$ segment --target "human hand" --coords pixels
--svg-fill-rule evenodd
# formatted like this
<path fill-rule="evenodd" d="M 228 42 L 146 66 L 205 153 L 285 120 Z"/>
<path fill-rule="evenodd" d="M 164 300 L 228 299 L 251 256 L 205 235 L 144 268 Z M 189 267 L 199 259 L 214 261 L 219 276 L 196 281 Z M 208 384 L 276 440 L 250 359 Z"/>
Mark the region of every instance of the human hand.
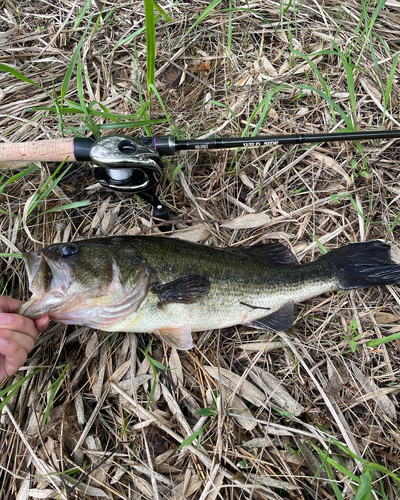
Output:
<path fill-rule="evenodd" d="M 35 320 L 32 320 L 20 315 L 14 314 L 10 314 L 24 302 L 0 295 L 0 381 L 16 373 L 25 362 L 29 353 L 34 348 L 34 342 L 40 332 L 46 329 L 49 323 L 49 316 L 44 316 Z"/>

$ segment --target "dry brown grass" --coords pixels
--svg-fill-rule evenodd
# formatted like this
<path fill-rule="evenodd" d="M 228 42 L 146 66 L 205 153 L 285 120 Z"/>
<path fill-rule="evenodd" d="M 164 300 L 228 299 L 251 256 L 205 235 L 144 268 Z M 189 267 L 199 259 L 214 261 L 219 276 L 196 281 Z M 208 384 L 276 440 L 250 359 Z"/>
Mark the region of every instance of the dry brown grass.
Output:
<path fill-rule="evenodd" d="M 39 366 L 45 369 L 25 383 L 2 410 L 0 430 L 0 499 L 33 498 L 194 499 L 322 499 L 353 498 L 356 485 L 345 472 L 332 468 L 331 479 L 316 446 L 359 478 L 364 465 L 333 444 L 333 437 L 357 455 L 396 474 L 400 466 L 398 420 L 399 339 L 371 349 L 366 342 L 399 331 L 400 297 L 396 286 L 325 295 L 298 306 L 296 325 L 283 335 L 257 334 L 243 327 L 200 333 L 195 350 L 176 353 L 155 339 L 150 355 L 172 370 L 158 371 L 155 394 L 146 410 L 154 377 L 152 368 L 142 352 L 150 338 L 123 333 L 116 337 L 83 328 L 54 325 L 41 336 L 25 370 L 2 386 L 7 386 Z M 359 1 L 293 3 L 280 19 L 279 1 L 236 2 L 242 9 L 231 13 L 232 38 L 229 52 L 229 1 L 224 1 L 178 45 L 208 3 L 197 0 L 165 8 L 174 21 L 157 24 L 157 86 L 173 123 L 185 137 L 199 137 L 213 130 L 226 137 L 253 130 L 261 115 L 250 116 L 270 89 L 284 83 L 261 127 L 261 134 L 328 132 L 346 127 L 339 115 L 335 125 L 328 102 L 315 92 L 300 91 L 299 84 L 323 89 L 314 69 L 290 48 L 304 54 L 333 49 L 332 38 L 343 53 L 352 46 L 357 129 L 399 128 L 399 68 L 395 74 L 385 120 L 380 82 L 385 89 L 399 44 L 399 1 L 388 0 L 367 35 Z M 395 244 L 399 231 L 395 223 L 400 212 L 399 167 L 396 140 L 362 143 L 363 153 L 352 143 L 335 143 L 302 147 L 274 147 L 268 150 L 193 152 L 171 158 L 159 193 L 177 223 L 174 231 L 187 238 L 217 246 L 279 240 L 289 245 L 303 262 L 321 254 L 315 238 L 329 248 L 350 242 L 381 238 Z M 26 224 L 30 234 L 20 226 L 26 204 L 58 165 L 42 164 L 34 173 L 8 184 L 1 196 L 0 230 L 2 252 L 12 252 L 70 239 L 145 231 L 153 224 L 148 206 L 131 196 L 98 189 L 87 164 L 74 165 Z M 87 23 L 73 26 L 85 1 L 6 0 L 0 13 L 0 62 L 12 65 L 51 92 L 59 92 L 70 59 Z M 123 2 L 94 0 L 85 19 L 104 5 L 103 18 L 115 7 L 113 15 L 82 46 L 85 101 L 98 100 L 116 114 L 132 114 L 140 107 L 137 81 L 146 82 L 145 34 L 112 52 L 118 42 L 144 25 L 144 9 L 141 1 Z M 55 104 L 41 89 L 0 73 L 0 126 L 3 141 L 20 142 L 61 136 L 56 114 L 26 109 Z M 337 55 L 310 56 L 328 84 L 333 100 L 348 112 L 352 108 L 344 64 Z M 17 258 L 1 258 L 1 292 L 27 298 L 28 294 L 23 267 Z M 374 471 L 375 498 L 398 499 L 399 484 L 385 473 Z M 247 221 L 233 229 L 222 223 L 246 214 L 268 214 L 250 229 Z M 74 210 L 43 214 L 53 206 L 90 199 L 91 205 Z M 177 450 L 182 441 L 207 423 L 200 443 Z M 65 116 L 65 129 L 81 126 L 75 115 Z M 152 99 L 152 118 L 164 117 L 157 99 Z M 69 367 L 51 403 L 52 388 L 65 367 Z M 153 135 L 171 133 L 167 125 L 151 127 Z M 78 103 L 75 79 L 66 97 Z M 2 169 L 6 180 L 23 168 Z M 214 407 L 213 415 L 198 416 L 198 409 Z M 171 185 L 171 171 L 182 161 L 182 167 Z M 210 98 L 229 107 L 235 115 L 209 102 Z M 45 426 L 41 427 L 48 404 L 52 405 Z M 377 5 L 366 6 L 370 20 Z"/>

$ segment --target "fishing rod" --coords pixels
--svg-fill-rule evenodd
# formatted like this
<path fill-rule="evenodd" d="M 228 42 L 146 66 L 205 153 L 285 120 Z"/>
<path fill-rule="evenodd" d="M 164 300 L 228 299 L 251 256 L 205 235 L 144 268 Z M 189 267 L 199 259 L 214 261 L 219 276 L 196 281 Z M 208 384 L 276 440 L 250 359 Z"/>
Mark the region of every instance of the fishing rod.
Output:
<path fill-rule="evenodd" d="M 155 189 L 160 181 L 164 167 L 161 156 L 174 156 L 178 151 L 262 147 L 291 144 L 316 143 L 400 138 L 400 130 L 381 130 L 377 131 L 325 133 L 313 134 L 277 135 L 242 137 L 177 140 L 172 136 L 159 136 L 135 138 L 127 135 L 117 134 L 106 136 L 97 140 L 80 137 L 19 143 L 0 143 L 0 161 L 19 161 L 23 160 L 49 162 L 62 162 L 89 161 L 93 163 L 95 176 L 99 183 L 108 189 L 136 193 L 153 206 L 153 214 L 155 218 L 169 220 L 168 212 L 155 193 Z M 169 230 L 168 226 L 164 226 L 163 230 Z"/>

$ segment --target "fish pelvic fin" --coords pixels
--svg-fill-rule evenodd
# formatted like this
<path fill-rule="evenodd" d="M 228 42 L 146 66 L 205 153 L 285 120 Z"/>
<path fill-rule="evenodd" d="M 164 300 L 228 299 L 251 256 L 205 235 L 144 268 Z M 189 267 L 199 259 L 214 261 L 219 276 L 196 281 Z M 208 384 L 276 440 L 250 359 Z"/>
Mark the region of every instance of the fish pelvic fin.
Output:
<path fill-rule="evenodd" d="M 180 350 L 189 350 L 194 346 L 191 332 L 191 328 L 188 324 L 180 327 L 174 328 L 160 328 L 154 332 L 166 343 L 171 347 Z"/>
<path fill-rule="evenodd" d="M 394 264 L 391 259 L 390 254 L 390 246 L 379 241 L 369 241 L 371 242 L 356 243 L 335 249 L 320 257 L 316 262 L 318 264 L 332 266 L 334 275 L 338 282 L 338 287 L 342 289 L 353 289 L 374 286 L 379 286 L 396 283 L 400 281 L 400 265 Z"/>
<path fill-rule="evenodd" d="M 274 331 L 284 331 L 292 327 L 294 322 L 294 301 L 288 301 L 282 306 L 277 310 L 270 314 L 249 323 L 248 324 L 253 327 L 261 329 L 266 329 Z"/>

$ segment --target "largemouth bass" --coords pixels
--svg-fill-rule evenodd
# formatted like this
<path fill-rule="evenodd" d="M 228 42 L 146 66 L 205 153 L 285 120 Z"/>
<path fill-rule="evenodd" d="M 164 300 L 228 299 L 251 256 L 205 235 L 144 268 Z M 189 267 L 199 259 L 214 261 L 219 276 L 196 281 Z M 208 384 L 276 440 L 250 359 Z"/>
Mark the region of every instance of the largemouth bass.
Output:
<path fill-rule="evenodd" d="M 392 284 L 400 281 L 400 265 L 393 264 L 390 258 L 390 247 L 378 241 L 352 244 L 333 250 L 310 263 L 299 265 L 292 252 L 281 244 L 268 244 L 238 249 L 219 249 L 171 238 L 119 236 L 52 245 L 24 255 L 32 297 L 17 312 L 33 319 L 45 315 L 57 322 L 82 325 L 103 330 L 157 334 L 172 347 L 187 349 L 193 347 L 192 332 L 221 328 L 243 324 L 280 331 L 290 328 L 294 321 L 293 304 L 329 291 Z"/>

